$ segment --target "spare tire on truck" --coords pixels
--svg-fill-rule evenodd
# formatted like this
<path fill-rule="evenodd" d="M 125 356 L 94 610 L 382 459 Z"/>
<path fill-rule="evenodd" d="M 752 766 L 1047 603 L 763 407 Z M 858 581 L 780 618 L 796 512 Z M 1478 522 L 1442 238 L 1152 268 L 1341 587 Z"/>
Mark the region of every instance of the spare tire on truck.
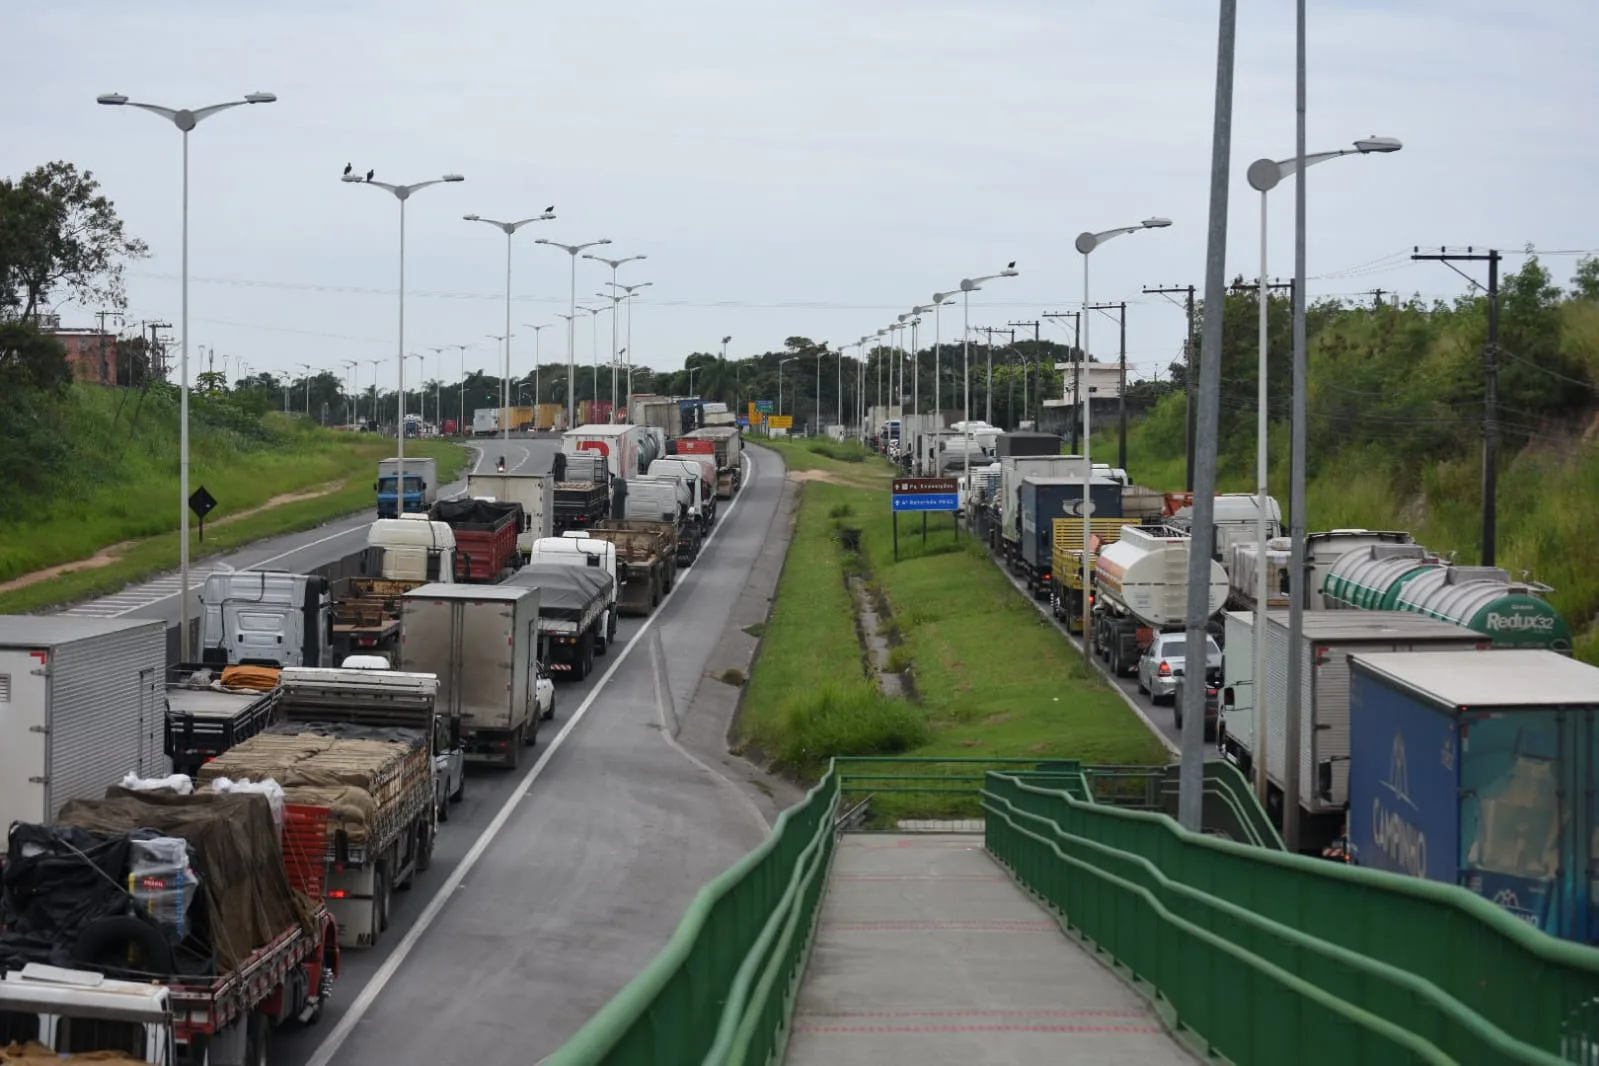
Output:
<path fill-rule="evenodd" d="M 87 926 L 74 942 L 71 952 L 73 962 L 91 969 L 129 970 L 164 976 L 175 972 L 174 954 L 165 932 L 148 920 L 131 914 L 102 918 Z"/>

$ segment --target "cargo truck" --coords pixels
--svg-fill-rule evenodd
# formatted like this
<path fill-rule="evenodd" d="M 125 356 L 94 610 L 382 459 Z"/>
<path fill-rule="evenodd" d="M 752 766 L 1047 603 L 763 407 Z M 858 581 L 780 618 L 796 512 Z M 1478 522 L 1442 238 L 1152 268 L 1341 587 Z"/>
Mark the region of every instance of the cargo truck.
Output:
<path fill-rule="evenodd" d="M 1022 480 L 1019 493 L 1019 549 L 1012 560 L 1012 570 L 1022 576 L 1034 599 L 1045 599 L 1049 593 L 1052 579 L 1056 521 L 1063 517 L 1081 521 L 1083 506 L 1083 481 L 1062 477 L 1039 477 L 1031 474 Z M 1089 482 L 1089 507 L 1092 519 L 1121 518 L 1121 485 L 1105 479 L 1094 479 Z"/>
<path fill-rule="evenodd" d="M 67 800 L 103 796 L 105 787 L 131 772 L 144 776 L 165 776 L 169 765 L 163 750 L 164 715 L 160 700 L 166 667 L 166 624 L 160 620 L 98 619 L 58 616 L 0 616 L 0 828 L 17 821 L 51 823 Z"/>
<path fill-rule="evenodd" d="M 377 519 L 368 529 L 367 544 L 375 564 L 376 574 L 341 578 L 331 585 L 332 639 L 334 662 L 356 652 L 388 653 L 398 638 L 400 626 L 399 597 L 410 589 L 435 581 L 453 582 L 456 551 L 454 533 L 448 525 L 414 513 L 399 519 Z"/>
<path fill-rule="evenodd" d="M 1381 652 L 1404 652 L 1433 655 L 1460 650 L 1487 650 L 1489 640 L 1458 625 L 1403 612 L 1303 612 L 1303 640 L 1296 652 L 1301 662 L 1302 696 L 1291 702 L 1287 697 L 1287 670 L 1290 653 L 1287 610 L 1267 611 L 1267 676 L 1265 682 L 1267 777 L 1271 784 L 1270 804 L 1276 824 L 1283 825 L 1281 813 L 1285 800 L 1286 735 L 1290 702 L 1300 716 L 1296 810 L 1302 851 L 1318 854 L 1342 834 L 1350 780 L 1350 656 Z M 1217 750 L 1249 777 L 1253 775 L 1254 753 L 1258 750 L 1255 701 L 1253 612 L 1228 612 L 1224 615 L 1225 637 L 1224 670 Z"/>
<path fill-rule="evenodd" d="M 1009 432 L 1000 434 L 995 438 L 994 455 L 1002 461 L 1008 457 L 1035 456 L 1061 456 L 1064 438 L 1057 434 L 1038 432 Z"/>
<path fill-rule="evenodd" d="M 1027 477 L 1081 479 L 1090 464 L 1082 456 L 1055 456 L 1021 455 L 999 460 L 1000 474 L 999 494 L 991 504 L 999 519 L 999 540 L 991 545 L 1012 568 L 1020 552 L 1020 494 L 1022 481 Z M 979 464 L 975 455 L 972 467 L 987 466 L 991 461 L 984 456 Z M 963 437 L 947 443 L 957 449 L 965 442 Z"/>
<path fill-rule="evenodd" d="M 1599 771 L 1599 669 L 1546 650 L 1516 649 L 1489 652 L 1369 653 L 1350 656 L 1350 723 L 1349 840 L 1355 864 L 1460 886 L 1501 906 L 1517 918 L 1553 936 L 1590 945 L 1599 944 L 1594 877 L 1599 817 L 1592 786 Z"/>
<path fill-rule="evenodd" d="M 467 479 L 467 496 L 497 502 L 518 504 L 522 507 L 521 524 L 517 539 L 517 547 L 524 561 L 528 558 L 534 540 L 554 536 L 554 480 L 551 474 L 493 473 L 471 473 Z"/>
<path fill-rule="evenodd" d="M 739 489 L 742 482 L 742 436 L 736 425 L 709 425 L 685 435 L 678 445 L 679 453 L 701 453 L 698 446 L 685 446 L 684 442 L 689 440 L 710 441 L 718 473 L 717 496 L 729 500 Z"/>
<path fill-rule="evenodd" d="M 148 793 L 111 789 L 105 799 L 70 803 L 56 828 L 19 823 L 10 827 L 5 896 L 0 901 L 0 1011 L 5 1039 L 26 1038 L 25 1061 L 235 1065 L 268 1063 L 276 1029 L 288 1024 L 312 1024 L 320 1018 L 342 967 L 336 923 L 325 904 L 326 809 L 286 804 L 280 831 L 265 795 Z M 39 907 L 32 899 L 73 899 L 73 906 Z"/>
<path fill-rule="evenodd" d="M 604 457 L 594 453 L 571 455 L 559 453 L 553 458 L 552 475 L 555 481 L 553 535 L 560 535 L 571 530 L 584 530 L 609 517 L 611 501 L 610 477 Z"/>
<path fill-rule="evenodd" d="M 209 573 L 199 592 L 201 607 L 199 641 L 201 662 L 212 665 L 325 666 L 334 661 L 332 590 L 327 578 L 278 570 L 243 570 Z"/>
<path fill-rule="evenodd" d="M 569 532 L 561 537 L 545 538 L 535 542 L 529 564 L 545 564 L 569 566 L 588 569 L 601 574 L 608 579 L 607 596 L 607 622 L 596 652 L 603 655 L 615 638 L 619 611 L 619 586 L 617 546 L 609 541 L 593 537 L 588 532 Z"/>
<path fill-rule="evenodd" d="M 267 728 L 275 721 L 277 712 L 277 684 L 281 671 L 247 666 L 209 667 L 199 663 L 176 667 L 165 689 L 165 752 L 171 760 L 173 773 L 194 776 L 203 764 Z"/>
<path fill-rule="evenodd" d="M 455 543 L 455 579 L 456 583 L 483 584 L 500 582 L 521 565 L 522 558 L 517 544 L 524 523 L 520 503 L 464 498 L 437 501 L 430 513 L 430 520 L 447 524 L 453 532 Z"/>
<path fill-rule="evenodd" d="M 472 433 L 473 437 L 493 435 L 500 431 L 500 408 L 481 408 L 474 409 L 472 423 Z"/>
<path fill-rule="evenodd" d="M 714 523 L 717 511 L 717 479 L 713 457 L 674 454 L 658 459 L 652 466 L 652 472 L 681 471 L 693 480 L 695 490 L 692 494 L 697 501 L 696 511 L 703 532 L 707 533 Z"/>
<path fill-rule="evenodd" d="M 682 402 L 669 397 L 655 395 L 635 394 L 629 400 L 629 420 L 636 424 L 659 429 L 667 439 L 675 439 L 684 433 Z"/>
<path fill-rule="evenodd" d="M 611 478 L 628 480 L 647 472 L 650 463 L 660 453 L 655 437 L 642 426 L 629 424 L 588 424 L 569 429 L 562 436 L 561 451 L 569 456 L 593 453 L 604 457 Z"/>
<path fill-rule="evenodd" d="M 539 717 L 537 711 L 537 654 L 538 590 L 523 587 L 431 584 L 414 589 L 402 596 L 402 633 L 397 667 L 405 671 L 434 674 L 440 683 L 438 701 L 441 713 L 461 721 L 462 744 L 469 762 L 489 763 L 513 770 L 519 765 L 523 748 L 536 742 Z"/>
<path fill-rule="evenodd" d="M 582 681 L 591 673 L 596 656 L 604 653 L 608 645 L 613 580 L 600 569 L 539 562 L 525 568 L 509 579 L 506 587 L 522 587 L 536 590 L 539 602 L 537 627 L 539 660 L 553 677 Z"/>
<path fill-rule="evenodd" d="M 607 520 L 593 530 L 590 537 L 608 541 L 616 547 L 618 579 L 618 607 L 622 614 L 649 615 L 673 587 L 678 566 L 674 527 L 661 523 L 641 523 Z"/>
<path fill-rule="evenodd" d="M 402 460 L 397 457 L 379 461 L 377 488 L 377 518 L 399 518 L 395 507 L 398 472 L 403 461 L 405 484 L 404 513 L 422 513 L 427 511 L 438 498 L 438 472 L 436 459 L 421 457 L 407 457 Z"/>
<path fill-rule="evenodd" d="M 1124 525 L 1118 540 L 1101 548 L 1094 563 L 1095 600 L 1091 619 L 1093 648 L 1116 677 L 1132 674 L 1157 633 L 1182 631 L 1187 616 L 1187 588 L 1191 540 L 1184 531 L 1159 526 L 1147 527 Z M 1208 563 L 1209 615 L 1222 611 L 1228 592 L 1227 576 L 1221 566 L 1213 560 Z"/>
<path fill-rule="evenodd" d="M 1070 633 L 1081 633 L 1083 619 L 1082 593 L 1084 574 L 1083 549 L 1084 522 L 1080 519 L 1056 518 L 1053 522 L 1053 546 L 1050 573 L 1046 576 L 1045 585 L 1053 616 L 1065 623 Z M 1098 553 L 1104 546 L 1119 541 L 1125 522 L 1119 518 L 1096 518 L 1088 521 L 1088 575 L 1090 594 L 1093 590 L 1093 578 Z"/>
<path fill-rule="evenodd" d="M 283 789 L 287 802 L 326 809 L 326 847 L 323 855 L 329 908 L 338 922 L 341 945 L 372 947 L 389 924 L 392 890 L 409 886 L 416 874 L 430 867 L 437 825 L 434 754 L 450 745 L 451 720 L 440 716 L 437 706 L 438 679 L 424 674 L 333 668 L 285 668 L 280 684 L 279 723 L 202 766 L 199 782 L 275 780 Z"/>
<path fill-rule="evenodd" d="M 692 504 L 691 491 L 687 483 L 670 474 L 641 476 L 628 483 L 620 512 L 622 520 L 629 522 L 654 522 L 670 524 L 675 528 L 676 559 L 680 568 L 692 565 L 697 556 L 703 534 L 702 528 L 691 510 Z"/>

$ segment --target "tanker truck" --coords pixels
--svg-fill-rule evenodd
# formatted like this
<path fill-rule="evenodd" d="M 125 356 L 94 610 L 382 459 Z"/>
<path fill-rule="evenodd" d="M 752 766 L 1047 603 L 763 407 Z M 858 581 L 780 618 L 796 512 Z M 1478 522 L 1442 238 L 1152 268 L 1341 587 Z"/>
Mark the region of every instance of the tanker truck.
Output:
<path fill-rule="evenodd" d="M 1140 658 L 1158 633 L 1181 630 L 1185 624 L 1191 539 L 1185 531 L 1161 526 L 1122 526 L 1119 539 L 1102 547 L 1095 561 L 1095 597 L 1092 640 L 1095 651 L 1117 677 L 1135 672 Z M 1229 591 L 1227 574 L 1219 563 L 1209 559 L 1209 594 L 1208 617 L 1214 617 L 1225 605 Z"/>

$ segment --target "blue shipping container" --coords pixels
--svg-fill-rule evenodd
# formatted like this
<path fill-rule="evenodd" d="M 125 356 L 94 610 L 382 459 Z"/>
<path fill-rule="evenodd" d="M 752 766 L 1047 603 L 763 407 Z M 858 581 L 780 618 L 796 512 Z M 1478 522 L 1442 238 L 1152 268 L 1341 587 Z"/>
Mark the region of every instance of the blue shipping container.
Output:
<path fill-rule="evenodd" d="M 1359 865 L 1462 886 L 1553 935 L 1589 944 L 1599 939 L 1599 919 L 1589 878 L 1599 813 L 1594 771 L 1599 767 L 1599 670 L 1548 651 L 1505 650 L 1488 652 L 1397 653 L 1352 657 L 1349 831 Z"/>
<path fill-rule="evenodd" d="M 1076 517 L 1081 513 L 1082 483 L 1081 478 L 1025 478 L 1018 492 L 1020 499 L 1020 553 L 1025 562 L 1035 568 L 1050 568 L 1053 560 L 1053 519 L 1060 517 Z M 1099 478 L 1091 481 L 1089 499 L 1093 518 L 1117 518 L 1123 516 L 1121 483 Z"/>

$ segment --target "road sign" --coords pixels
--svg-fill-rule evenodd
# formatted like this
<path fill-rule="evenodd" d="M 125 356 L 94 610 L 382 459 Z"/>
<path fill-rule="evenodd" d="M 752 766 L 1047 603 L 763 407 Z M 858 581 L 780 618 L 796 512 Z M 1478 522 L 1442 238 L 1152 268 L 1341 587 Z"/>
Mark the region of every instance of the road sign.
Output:
<path fill-rule="evenodd" d="M 764 414 L 771 414 L 774 409 L 774 402 L 770 400 L 758 400 L 753 402 L 757 410 Z"/>
<path fill-rule="evenodd" d="M 791 429 L 793 425 L 793 415 L 768 415 L 765 420 L 770 427 L 774 429 Z"/>
<path fill-rule="evenodd" d="M 959 509 L 958 482 L 952 478 L 903 478 L 892 481 L 892 510 L 896 512 L 927 512 L 954 511 Z"/>
<path fill-rule="evenodd" d="M 189 497 L 187 503 L 198 519 L 199 525 L 198 534 L 199 540 L 203 541 L 205 517 L 217 506 L 217 502 L 203 486 L 199 486 Z"/>

